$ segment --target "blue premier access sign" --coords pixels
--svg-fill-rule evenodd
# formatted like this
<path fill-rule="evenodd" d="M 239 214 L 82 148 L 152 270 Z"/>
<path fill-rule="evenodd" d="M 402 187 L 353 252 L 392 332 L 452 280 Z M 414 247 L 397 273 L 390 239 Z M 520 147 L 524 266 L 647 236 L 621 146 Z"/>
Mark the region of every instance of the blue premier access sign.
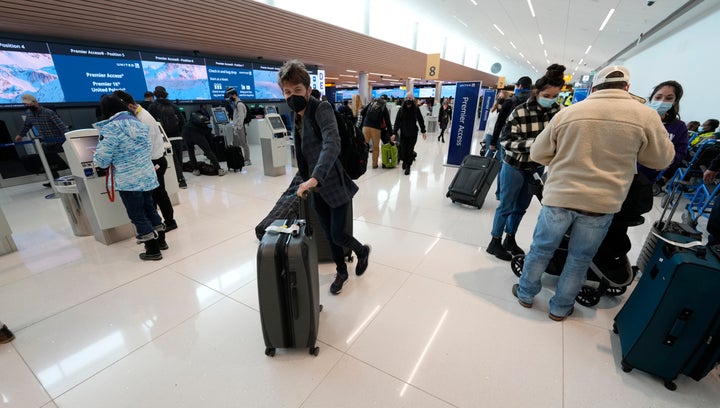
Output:
<path fill-rule="evenodd" d="M 452 123 L 447 160 L 447 164 L 459 166 L 465 156 L 470 153 L 475 119 L 477 111 L 479 94 L 482 82 L 457 82 L 453 111 Z"/>
<path fill-rule="evenodd" d="M 490 111 L 494 103 L 496 96 L 496 90 L 492 89 L 484 89 L 482 101 L 482 105 L 479 125 L 477 130 L 485 130 L 485 129 Z"/>

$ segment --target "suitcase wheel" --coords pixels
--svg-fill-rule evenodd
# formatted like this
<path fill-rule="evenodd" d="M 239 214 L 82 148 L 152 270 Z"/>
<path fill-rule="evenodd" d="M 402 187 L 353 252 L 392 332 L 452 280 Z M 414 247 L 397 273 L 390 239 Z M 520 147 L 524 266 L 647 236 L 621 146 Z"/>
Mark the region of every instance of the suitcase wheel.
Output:
<path fill-rule="evenodd" d="M 309 350 L 309 354 L 316 356 L 318 356 L 319 352 L 319 347 L 315 346 L 316 347 L 311 347 Z"/>
<path fill-rule="evenodd" d="M 595 289 L 587 286 L 583 286 L 580 292 L 576 297 L 576 301 L 580 304 L 587 307 L 591 307 L 596 305 L 600 302 L 600 297 Z"/>
<path fill-rule="evenodd" d="M 669 390 L 674 391 L 677 389 L 677 385 L 671 380 L 664 380 L 664 386 Z"/>
<path fill-rule="evenodd" d="M 633 367 L 632 367 L 623 361 L 621 361 L 621 367 L 623 371 L 624 372 L 628 373 L 632 371 L 633 369 Z"/>
<path fill-rule="evenodd" d="M 618 334 L 619 332 L 618 328 L 616 323 L 613 323 L 613 325 L 612 329 L 613 333 Z"/>
<path fill-rule="evenodd" d="M 511 269 L 514 274 L 518 277 L 522 276 L 522 271 L 524 264 L 524 259 L 525 255 L 516 255 L 512 257 L 511 262 Z"/>
<path fill-rule="evenodd" d="M 265 355 L 270 357 L 274 357 L 275 353 L 276 353 L 276 349 L 274 348 L 266 348 L 265 351 Z"/>

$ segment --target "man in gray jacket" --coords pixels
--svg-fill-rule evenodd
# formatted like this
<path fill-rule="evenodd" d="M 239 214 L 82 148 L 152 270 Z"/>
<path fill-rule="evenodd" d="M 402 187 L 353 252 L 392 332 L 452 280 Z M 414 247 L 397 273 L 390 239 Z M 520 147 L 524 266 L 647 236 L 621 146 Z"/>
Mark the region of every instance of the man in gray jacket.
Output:
<path fill-rule="evenodd" d="M 341 148 L 341 142 L 333 107 L 326 101 L 321 102 L 310 95 L 310 77 L 304 65 L 295 59 L 285 63 L 278 72 L 278 83 L 289 106 L 297 114 L 294 141 L 299 173 L 304 181 L 298 188 L 297 193 L 301 198 L 306 191 L 312 193 L 312 204 L 327 238 L 329 238 L 333 259 L 336 264 L 336 277 L 330 288 L 330 292 L 335 295 L 340 293 L 348 275 L 342 247 L 350 248 L 357 256 L 355 274 L 360 277 L 366 270 L 371 249 L 344 231 L 351 200 L 359 189 L 345 171 L 339 159 Z"/>
<path fill-rule="evenodd" d="M 627 68 L 620 66 L 610 66 L 601 70 L 594 79 L 592 93 L 586 100 L 559 111 L 536 139 L 530 151 L 530 160 L 548 166 L 547 177 L 543 193 L 543 206 L 539 215 L 530 250 L 526 258 L 519 283 L 513 286 L 512 291 L 523 307 L 532 308 L 533 298 L 542 290 L 541 277 L 565 233 L 571 230 L 567 259 L 557 285 L 556 293 L 550 300 L 549 318 L 555 321 L 562 321 L 573 312 L 574 301 L 586 278 L 586 272 L 609 227 L 614 214 L 619 211 L 630 187 L 638 163 L 653 169 L 663 169 L 673 160 L 674 148 L 656 111 L 638 102 L 628 93 L 630 74 Z"/>
<path fill-rule="evenodd" d="M 251 165 L 249 146 L 247 140 L 247 135 L 244 122 L 245 118 L 248 113 L 245 104 L 241 101 L 235 88 L 229 88 L 226 92 L 227 97 L 233 105 L 234 114 L 233 115 L 233 146 L 237 146 L 242 148 L 245 161 L 244 165 L 247 166 Z"/>

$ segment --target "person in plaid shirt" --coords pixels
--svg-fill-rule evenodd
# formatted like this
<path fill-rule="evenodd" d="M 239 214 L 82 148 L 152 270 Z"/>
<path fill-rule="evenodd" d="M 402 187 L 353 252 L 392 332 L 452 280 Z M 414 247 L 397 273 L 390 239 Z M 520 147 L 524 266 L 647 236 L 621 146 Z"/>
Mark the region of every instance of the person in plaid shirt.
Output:
<path fill-rule="evenodd" d="M 57 114 L 57 113 L 50 109 L 42 107 L 34 96 L 30 94 L 24 94 L 22 97 L 22 102 L 28 109 L 25 114 L 25 121 L 23 127 L 15 138 L 16 141 L 21 141 L 24 135 L 33 127 L 43 140 L 48 139 L 62 139 L 57 141 L 43 142 L 43 149 L 54 179 L 59 177 L 58 171 L 63 170 L 68 168 L 67 164 L 58 154 L 65 139 L 65 133 L 69 131 L 68 127 Z M 44 185 L 49 188 L 49 182 Z"/>
<path fill-rule="evenodd" d="M 535 82 L 535 86 L 528 99 L 516 107 L 509 117 L 503 129 L 500 141 L 504 149 L 503 163 L 498 178 L 500 193 L 500 202 L 495 213 L 491 235 L 492 239 L 486 251 L 502 260 L 511 260 L 513 255 L 525 254 L 515 241 L 515 234 L 533 196 L 528 186 L 535 181 L 535 175 L 541 175 L 544 169 L 541 165 L 530 160 L 529 154 L 532 143 L 553 117 L 561 108 L 556 99 L 564 83 L 563 75 L 565 67 L 556 63 L 547 68 L 547 73 Z M 501 241 L 503 230 L 506 235 L 505 240 Z"/>

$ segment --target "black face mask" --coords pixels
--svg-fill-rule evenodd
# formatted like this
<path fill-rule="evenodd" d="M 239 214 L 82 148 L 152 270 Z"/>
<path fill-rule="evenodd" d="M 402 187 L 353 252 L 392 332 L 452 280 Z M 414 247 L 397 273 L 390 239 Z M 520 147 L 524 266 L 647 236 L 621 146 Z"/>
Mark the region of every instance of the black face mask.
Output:
<path fill-rule="evenodd" d="M 304 96 L 298 95 L 292 95 L 286 100 L 289 107 L 295 112 L 299 112 L 305 109 L 307 105 L 307 101 Z"/>
<path fill-rule="evenodd" d="M 504 98 L 498 98 L 497 100 L 498 104 L 503 104 L 505 100 Z"/>
<path fill-rule="evenodd" d="M 27 108 L 34 112 L 38 110 L 38 107 L 33 105 L 29 106 L 27 106 Z"/>
<path fill-rule="evenodd" d="M 409 100 L 411 101 L 405 101 L 405 103 L 404 103 L 406 107 L 412 107 L 413 105 L 413 101 Z"/>

